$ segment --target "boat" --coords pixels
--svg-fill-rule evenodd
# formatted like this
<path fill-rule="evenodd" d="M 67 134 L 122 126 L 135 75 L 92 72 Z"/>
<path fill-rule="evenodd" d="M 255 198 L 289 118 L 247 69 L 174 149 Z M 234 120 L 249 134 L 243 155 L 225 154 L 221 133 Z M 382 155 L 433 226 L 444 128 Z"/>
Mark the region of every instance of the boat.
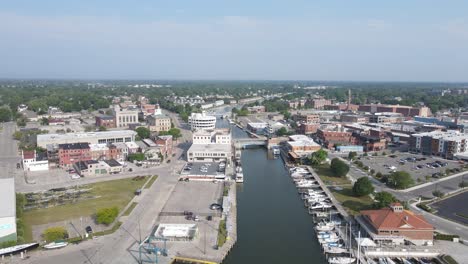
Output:
<path fill-rule="evenodd" d="M 355 258 L 349 257 L 333 257 L 328 260 L 328 262 L 331 264 L 350 264 L 355 262 L 356 260 Z"/>
<path fill-rule="evenodd" d="M 369 258 L 366 258 L 368 264 L 376 264 L 378 263 L 373 260 L 374 259 Z"/>
<path fill-rule="evenodd" d="M 385 258 L 387 264 L 396 264 L 391 258 L 387 257 L 386 256 L 386 260 Z"/>
<path fill-rule="evenodd" d="M 410 261 L 404 258 L 402 258 L 402 260 L 403 264 L 412 264 Z"/>
<path fill-rule="evenodd" d="M 340 247 L 326 247 L 325 245 L 324 250 L 325 253 L 338 254 L 349 253 L 348 249 Z"/>
<path fill-rule="evenodd" d="M 426 259 L 422 258 L 424 259 L 420 259 L 419 262 L 419 264 L 428 264 L 432 263 L 430 260 Z"/>
<path fill-rule="evenodd" d="M 272 147 L 273 155 L 278 156 L 276 155 L 280 155 L 280 153 L 281 153 L 279 148 L 275 147 L 273 149 Z"/>
<path fill-rule="evenodd" d="M 237 168 L 236 166 L 236 177 L 235 179 L 236 183 L 243 183 L 244 181 L 243 176 L 242 167 L 238 166 Z"/>
<path fill-rule="evenodd" d="M 334 224 L 326 223 L 320 223 L 315 226 L 315 230 L 318 231 L 332 231 L 334 228 Z"/>
<path fill-rule="evenodd" d="M 339 237 L 329 237 L 331 238 L 327 238 L 319 239 L 319 243 L 322 244 L 326 244 L 326 246 L 331 247 L 337 247 L 341 244 L 338 243 L 340 239 Z"/>
<path fill-rule="evenodd" d="M 33 249 L 38 247 L 40 245 L 37 243 L 27 243 L 29 244 L 24 244 L 0 249 L 0 256 L 13 254 L 21 252 L 27 250 Z"/>
<path fill-rule="evenodd" d="M 67 242 L 63 240 L 59 240 L 52 242 L 43 246 L 46 249 L 56 249 L 64 247 L 68 245 L 68 242 Z"/>
<path fill-rule="evenodd" d="M 387 264 L 386 260 L 384 259 L 386 258 L 379 258 L 378 261 L 379 259 L 379 264 Z"/>
<path fill-rule="evenodd" d="M 309 205 L 309 208 L 312 209 L 328 209 L 332 207 L 332 205 L 328 203 L 322 202 L 319 202 Z"/>

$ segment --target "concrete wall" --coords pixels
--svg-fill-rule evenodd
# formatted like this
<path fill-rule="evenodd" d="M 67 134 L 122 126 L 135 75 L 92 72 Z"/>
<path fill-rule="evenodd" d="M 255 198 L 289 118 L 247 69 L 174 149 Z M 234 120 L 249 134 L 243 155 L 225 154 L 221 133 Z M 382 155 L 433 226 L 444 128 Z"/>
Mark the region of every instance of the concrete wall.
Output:
<path fill-rule="evenodd" d="M 0 218 L 0 242 L 2 242 L 14 240 L 16 241 L 17 236 L 16 235 L 16 217 L 12 216 L 14 217 L 4 217 Z"/>

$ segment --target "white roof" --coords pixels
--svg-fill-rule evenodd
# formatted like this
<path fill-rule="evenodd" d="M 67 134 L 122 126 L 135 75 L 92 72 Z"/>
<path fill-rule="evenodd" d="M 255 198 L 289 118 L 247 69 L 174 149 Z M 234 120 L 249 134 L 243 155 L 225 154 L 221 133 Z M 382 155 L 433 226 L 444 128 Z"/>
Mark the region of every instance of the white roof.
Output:
<path fill-rule="evenodd" d="M 108 138 L 117 137 L 131 136 L 135 136 L 138 134 L 134 131 L 130 130 L 116 130 L 112 131 L 89 132 L 68 133 L 64 134 L 41 134 L 37 135 L 37 142 L 44 141 L 58 140 L 63 139 L 61 140 L 70 139 L 82 139 L 98 137 L 104 137 Z"/>
<path fill-rule="evenodd" d="M 138 144 L 136 144 L 136 143 L 132 141 L 133 142 L 125 142 L 126 146 L 131 149 L 138 148 L 139 148 Z"/>
<path fill-rule="evenodd" d="M 191 231 L 197 229 L 197 225 L 195 224 L 160 224 L 157 229 L 155 233 L 156 237 L 160 236 L 165 237 L 190 237 L 191 235 Z"/>
<path fill-rule="evenodd" d="M 107 150 L 109 149 L 107 145 L 108 144 L 89 144 L 90 150 L 93 151 L 102 151 Z"/>
<path fill-rule="evenodd" d="M 9 178 L 5 179 L 0 179 L 0 217 L 12 217 L 16 216 L 16 204 L 15 183 L 14 178 Z"/>
<path fill-rule="evenodd" d="M 303 135 L 292 135 L 288 137 L 293 141 L 288 141 L 287 143 L 292 146 L 321 146 L 318 144 L 312 139 L 307 136 Z"/>

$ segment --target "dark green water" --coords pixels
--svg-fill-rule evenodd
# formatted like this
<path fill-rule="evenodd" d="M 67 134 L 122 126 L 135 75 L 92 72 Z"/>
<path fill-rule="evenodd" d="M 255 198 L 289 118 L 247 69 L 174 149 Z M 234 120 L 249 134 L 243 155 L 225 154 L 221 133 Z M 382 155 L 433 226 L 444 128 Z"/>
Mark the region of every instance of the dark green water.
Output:
<path fill-rule="evenodd" d="M 319 264 L 326 263 L 314 234 L 312 219 L 308 214 L 287 172 L 281 159 L 267 160 L 266 149 L 250 149 L 242 152 L 242 161 L 244 173 L 244 183 L 238 186 L 237 198 L 238 206 L 238 241 L 224 262 L 224 264 L 257 264 L 262 263 L 275 264 L 296 263 Z"/>

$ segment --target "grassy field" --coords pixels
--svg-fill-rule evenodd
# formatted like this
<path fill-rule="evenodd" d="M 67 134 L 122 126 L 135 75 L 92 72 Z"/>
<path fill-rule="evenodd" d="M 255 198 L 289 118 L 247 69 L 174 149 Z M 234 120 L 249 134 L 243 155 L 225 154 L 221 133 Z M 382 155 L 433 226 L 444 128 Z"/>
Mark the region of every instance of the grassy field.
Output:
<path fill-rule="evenodd" d="M 369 196 L 357 197 L 353 194 L 351 185 L 347 187 L 345 187 L 341 190 L 334 190 L 334 188 L 330 188 L 330 190 L 336 198 L 350 214 L 358 214 L 360 210 L 363 210 L 372 209 L 372 205 L 374 202 Z"/>
<path fill-rule="evenodd" d="M 134 196 L 135 190 L 142 187 L 146 180 L 146 178 L 142 178 L 139 180 L 134 180 L 130 178 L 85 185 L 86 188 L 92 188 L 90 195 L 98 196 L 96 198 L 78 201 L 76 203 L 41 209 L 36 209 L 24 212 L 25 232 L 25 237 L 26 241 L 30 241 L 32 238 L 31 227 L 34 225 L 38 225 L 78 218 L 82 216 L 92 216 L 98 209 L 116 206 L 121 210 L 129 203 Z"/>
<path fill-rule="evenodd" d="M 322 164 L 322 165 L 315 167 L 314 168 L 315 172 L 319 175 L 323 182 L 327 185 L 343 185 L 350 184 L 350 181 L 345 177 L 337 177 L 333 176 L 333 175 L 328 164 Z"/>
<path fill-rule="evenodd" d="M 226 222 L 226 220 L 221 220 L 219 224 L 218 235 L 218 242 L 217 240 L 218 247 L 219 247 L 223 246 L 226 241 L 227 237 Z"/>

